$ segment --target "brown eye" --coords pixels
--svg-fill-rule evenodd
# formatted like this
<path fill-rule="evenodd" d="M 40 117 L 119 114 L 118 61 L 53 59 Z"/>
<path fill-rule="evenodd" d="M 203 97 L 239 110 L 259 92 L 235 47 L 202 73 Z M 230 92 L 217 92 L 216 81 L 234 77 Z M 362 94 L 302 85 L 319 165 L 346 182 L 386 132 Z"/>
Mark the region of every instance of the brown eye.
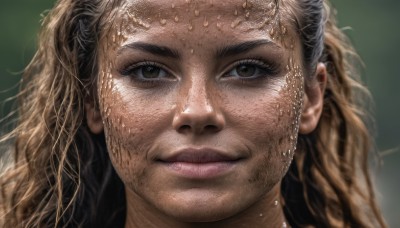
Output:
<path fill-rule="evenodd" d="M 257 71 L 257 67 L 253 65 L 247 64 L 242 64 L 238 66 L 237 66 L 235 70 L 236 70 L 237 75 L 241 77 L 253 77 Z"/>
<path fill-rule="evenodd" d="M 162 77 L 165 72 L 163 71 L 158 67 L 154 66 L 144 66 L 142 67 L 141 67 L 137 70 L 141 71 L 140 73 L 144 79 L 145 78 L 150 79 Z"/>
<path fill-rule="evenodd" d="M 240 61 L 231 68 L 231 70 L 226 73 L 224 77 L 225 77 L 250 80 L 255 79 L 261 78 L 274 75 L 276 74 L 275 69 L 274 67 L 264 62 L 259 60 L 250 59 L 248 60 L 244 60 Z"/>
<path fill-rule="evenodd" d="M 166 70 L 152 62 L 145 62 L 137 64 L 128 67 L 127 68 L 120 71 L 122 75 L 129 76 L 135 79 L 142 80 L 156 80 L 163 79 L 171 77 L 170 76 Z"/>

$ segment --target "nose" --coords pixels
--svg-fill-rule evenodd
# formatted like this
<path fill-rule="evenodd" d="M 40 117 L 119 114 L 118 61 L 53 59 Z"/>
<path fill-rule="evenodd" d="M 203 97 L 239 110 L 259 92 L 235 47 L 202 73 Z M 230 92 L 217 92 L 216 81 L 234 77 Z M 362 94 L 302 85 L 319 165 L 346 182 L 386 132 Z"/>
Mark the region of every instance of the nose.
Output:
<path fill-rule="evenodd" d="M 182 134 L 200 134 L 215 133 L 220 131 L 224 128 L 225 124 L 225 119 L 218 104 L 215 100 L 217 99 L 215 98 L 213 100 L 205 85 L 203 86 L 193 86 L 180 95 L 182 96 L 177 99 L 182 101 L 178 107 L 180 106 L 179 110 L 177 110 L 173 119 L 173 128 L 178 132 Z"/>

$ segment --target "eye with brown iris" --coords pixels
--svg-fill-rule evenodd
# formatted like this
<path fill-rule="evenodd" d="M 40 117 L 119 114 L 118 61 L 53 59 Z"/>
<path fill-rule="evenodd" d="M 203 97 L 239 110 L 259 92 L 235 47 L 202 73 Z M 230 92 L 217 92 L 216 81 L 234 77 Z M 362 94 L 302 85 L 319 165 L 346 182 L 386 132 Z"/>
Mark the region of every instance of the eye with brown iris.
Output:
<path fill-rule="evenodd" d="M 253 77 L 256 72 L 257 71 L 256 66 L 247 64 L 243 64 L 236 67 L 236 71 L 238 75 L 238 76 L 243 77 Z"/>
<path fill-rule="evenodd" d="M 141 69 L 141 73 L 143 76 L 143 78 L 157 78 L 161 75 L 160 74 L 161 69 L 159 67 L 151 66 L 144 66 L 139 69 Z"/>

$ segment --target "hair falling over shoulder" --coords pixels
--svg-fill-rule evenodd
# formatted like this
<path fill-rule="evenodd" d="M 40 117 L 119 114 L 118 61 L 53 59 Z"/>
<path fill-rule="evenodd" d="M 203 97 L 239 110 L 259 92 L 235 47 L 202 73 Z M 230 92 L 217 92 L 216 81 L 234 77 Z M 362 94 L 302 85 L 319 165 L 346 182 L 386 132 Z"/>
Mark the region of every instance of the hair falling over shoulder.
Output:
<path fill-rule="evenodd" d="M 300 32 L 304 42 L 303 48 L 306 60 L 311 66 L 317 62 L 322 62 L 327 66 L 328 80 L 324 96 L 324 105 L 322 115 L 316 130 L 308 135 L 299 135 L 298 146 L 292 165 L 282 183 L 282 196 L 285 203 L 284 209 L 287 218 L 294 227 L 307 227 L 311 225 L 318 227 L 386 227 L 384 220 L 377 205 L 368 167 L 369 155 L 374 150 L 373 139 L 369 132 L 365 122 L 371 118 L 363 105 L 368 104 L 370 97 L 369 91 L 361 83 L 357 70 L 357 66 L 360 62 L 356 53 L 345 34 L 336 24 L 335 13 L 328 1 L 316 0 L 301 0 L 299 11 L 304 15 L 312 15 L 305 19 L 300 19 L 299 24 Z M 322 15 L 318 13 L 316 7 L 310 2 L 321 2 L 320 7 L 323 7 Z M 313 17 L 323 17 L 313 22 Z M 320 42 L 318 38 L 317 33 L 320 33 Z M 318 32 L 318 27 L 324 29 Z M 317 24 L 319 20 L 323 26 Z"/>
<path fill-rule="evenodd" d="M 89 226 L 114 227 L 123 226 L 125 219 L 125 198 L 123 185 L 112 167 L 107 152 L 104 136 L 94 135 L 88 130 L 85 120 L 84 102 L 90 100 L 96 107 L 94 83 L 97 71 L 97 47 L 102 33 L 109 26 L 107 21 L 112 21 L 113 11 L 122 1 L 80 0 L 59 0 L 54 8 L 44 19 L 37 52 L 23 74 L 18 100 L 18 122 L 13 131 L 1 138 L 1 142 L 12 142 L 10 150 L 13 154 L 13 164 L 0 175 L 0 225 L 4 227 L 70 227 Z M 318 62 L 324 62 L 328 68 L 328 84 L 325 92 L 323 113 L 317 129 L 309 135 L 300 135 L 295 158 L 282 184 L 282 194 L 286 217 L 292 227 L 386 227 L 377 205 L 368 168 L 368 155 L 372 150 L 371 137 L 363 120 L 366 113 L 359 105 L 360 92 L 365 94 L 367 90 L 360 84 L 353 62 L 355 54 L 342 31 L 338 28 L 326 0 L 300 0 L 296 12 L 299 31 L 303 44 L 305 64 L 310 70 Z M 111 194 L 116 197 L 110 200 L 103 196 Z"/>
<path fill-rule="evenodd" d="M 117 225 L 124 222 L 124 190 L 121 182 L 112 167 L 106 149 L 104 137 L 91 134 L 85 123 L 84 101 L 93 97 L 88 95 L 91 91 L 93 80 L 91 76 L 96 74 L 96 45 L 100 37 L 93 37 L 103 25 L 99 23 L 101 17 L 108 17 L 112 15 L 104 15 L 108 8 L 114 8 L 118 1 L 72 0 L 61 0 L 45 18 L 42 25 L 37 52 L 23 74 L 20 91 L 18 95 L 18 122 L 16 128 L 2 139 L 2 141 L 13 141 L 12 150 L 14 154 L 14 165 L 1 174 L 0 223 L 6 227 L 77 227 L 89 224 L 95 227 Z M 113 199 L 104 196 L 111 192 L 119 196 Z"/>

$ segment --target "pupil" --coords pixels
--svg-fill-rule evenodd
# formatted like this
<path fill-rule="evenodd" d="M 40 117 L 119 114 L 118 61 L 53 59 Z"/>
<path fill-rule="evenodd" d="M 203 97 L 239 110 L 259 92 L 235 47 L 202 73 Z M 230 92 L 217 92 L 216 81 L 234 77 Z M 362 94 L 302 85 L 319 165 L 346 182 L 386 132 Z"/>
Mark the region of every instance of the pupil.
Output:
<path fill-rule="evenodd" d="M 238 75 L 242 77 L 249 77 L 254 76 L 255 72 L 256 72 L 256 68 L 255 66 L 247 65 L 240 65 L 239 67 L 238 65 L 237 71 Z"/>
<path fill-rule="evenodd" d="M 160 68 L 151 66 L 147 66 L 143 68 L 142 71 L 144 78 L 156 78 L 158 77 L 160 72 Z"/>

